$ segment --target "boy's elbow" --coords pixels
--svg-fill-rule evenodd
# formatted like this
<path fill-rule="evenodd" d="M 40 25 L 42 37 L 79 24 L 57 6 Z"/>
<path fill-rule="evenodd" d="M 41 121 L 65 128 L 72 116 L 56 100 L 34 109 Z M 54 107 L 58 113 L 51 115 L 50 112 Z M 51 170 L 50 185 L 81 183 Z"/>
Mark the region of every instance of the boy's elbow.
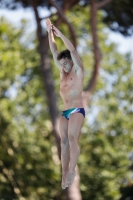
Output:
<path fill-rule="evenodd" d="M 70 52 L 72 52 L 76 50 L 74 46 L 70 49 Z"/>

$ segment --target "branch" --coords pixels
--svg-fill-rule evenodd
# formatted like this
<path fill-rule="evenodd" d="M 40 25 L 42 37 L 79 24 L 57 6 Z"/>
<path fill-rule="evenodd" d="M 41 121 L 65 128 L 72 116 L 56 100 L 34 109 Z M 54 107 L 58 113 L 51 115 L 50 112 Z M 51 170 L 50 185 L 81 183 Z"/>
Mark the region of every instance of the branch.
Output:
<path fill-rule="evenodd" d="M 41 22 L 40 24 L 41 18 L 40 20 L 39 14 L 37 8 L 36 2 L 33 0 L 29 0 L 29 1 L 31 4 L 33 8 L 36 20 L 37 28 L 37 34 L 40 41 L 41 42 L 42 31 Z"/>
<path fill-rule="evenodd" d="M 63 13 L 65 10 L 65 12 L 71 8 L 75 5 L 79 3 L 79 0 L 75 0 L 67 1 L 69 0 L 64 0 L 63 3 Z"/>
<path fill-rule="evenodd" d="M 64 0 L 63 2 L 62 11 L 65 15 L 66 11 L 70 10 L 74 5 L 78 4 L 79 0 L 75 0 L 67 1 L 69 0 Z M 55 26 L 58 27 L 62 22 L 63 21 L 61 17 L 60 19 L 59 15 L 58 18 L 55 23 Z"/>
<path fill-rule="evenodd" d="M 76 47 L 76 36 L 75 31 L 73 27 L 67 19 L 64 14 L 60 9 L 56 3 L 52 0 L 49 0 L 49 1 L 53 7 L 54 6 L 56 8 L 59 15 L 62 19 L 68 26 L 69 30 L 71 34 L 71 36 L 73 43 L 74 47 Z"/>
<path fill-rule="evenodd" d="M 91 80 L 90 81 L 90 82 L 86 88 L 85 91 L 89 90 L 91 92 L 95 86 L 97 77 L 98 75 L 98 73 L 100 65 L 101 55 L 98 42 L 97 29 L 97 13 L 96 0 L 91 0 L 91 30 L 92 36 L 93 46 L 94 62 L 94 68 Z"/>
<path fill-rule="evenodd" d="M 88 84 L 85 89 L 83 93 L 83 99 L 85 108 L 87 111 L 88 102 L 96 84 L 98 76 L 100 66 L 101 54 L 98 43 L 97 28 L 97 7 L 96 0 L 91 0 L 91 30 L 93 46 L 94 63 L 93 71 L 91 79 L 88 83 Z"/>
<path fill-rule="evenodd" d="M 113 0 L 104 0 L 101 2 L 97 3 L 97 9 L 100 9 L 111 2 Z"/>

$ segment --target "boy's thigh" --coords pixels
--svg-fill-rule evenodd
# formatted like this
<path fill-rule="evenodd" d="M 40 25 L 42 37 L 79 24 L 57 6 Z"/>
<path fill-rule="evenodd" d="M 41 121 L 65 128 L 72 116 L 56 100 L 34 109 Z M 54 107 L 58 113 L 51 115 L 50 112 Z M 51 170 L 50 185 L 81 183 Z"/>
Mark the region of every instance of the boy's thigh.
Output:
<path fill-rule="evenodd" d="M 74 113 L 70 115 L 68 126 L 68 135 L 69 139 L 74 139 L 78 141 L 81 131 L 82 125 L 83 125 L 84 117 L 81 113 Z"/>
<path fill-rule="evenodd" d="M 59 128 L 60 136 L 62 140 L 68 140 L 68 120 L 63 116 L 61 116 L 60 119 Z"/>

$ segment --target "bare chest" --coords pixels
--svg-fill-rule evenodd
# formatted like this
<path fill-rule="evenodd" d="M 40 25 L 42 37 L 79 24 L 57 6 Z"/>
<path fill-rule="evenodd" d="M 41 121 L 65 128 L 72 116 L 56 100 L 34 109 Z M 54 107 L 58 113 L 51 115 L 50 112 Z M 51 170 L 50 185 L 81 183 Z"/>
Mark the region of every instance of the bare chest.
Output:
<path fill-rule="evenodd" d="M 75 86 L 75 82 L 77 82 L 77 79 L 74 77 L 71 76 L 67 78 L 62 78 L 60 84 L 60 90 L 64 90 L 63 91 L 66 89 L 73 88 Z"/>
<path fill-rule="evenodd" d="M 63 94 L 69 93 L 70 91 L 70 93 L 75 91 L 75 93 L 78 89 L 78 91 L 82 90 L 82 86 L 83 78 L 82 76 L 78 76 L 75 72 L 73 72 L 68 75 L 67 76 L 63 75 L 62 74 L 60 85 L 60 92 Z"/>

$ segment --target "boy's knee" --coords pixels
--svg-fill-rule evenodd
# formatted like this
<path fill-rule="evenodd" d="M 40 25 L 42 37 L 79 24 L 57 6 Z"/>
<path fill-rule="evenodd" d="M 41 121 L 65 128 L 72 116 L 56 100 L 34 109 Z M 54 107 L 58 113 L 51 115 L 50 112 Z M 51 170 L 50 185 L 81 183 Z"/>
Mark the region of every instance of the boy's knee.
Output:
<path fill-rule="evenodd" d="M 70 145 L 77 144 L 78 144 L 78 140 L 77 139 L 74 135 L 75 134 L 70 134 L 69 137 L 69 141 Z"/>
<path fill-rule="evenodd" d="M 62 138 L 61 141 L 61 147 L 68 147 L 69 145 L 69 143 L 68 138 Z"/>
<path fill-rule="evenodd" d="M 79 148 L 78 141 L 73 138 L 70 140 L 69 139 L 69 144 L 70 148 L 75 147 Z"/>

